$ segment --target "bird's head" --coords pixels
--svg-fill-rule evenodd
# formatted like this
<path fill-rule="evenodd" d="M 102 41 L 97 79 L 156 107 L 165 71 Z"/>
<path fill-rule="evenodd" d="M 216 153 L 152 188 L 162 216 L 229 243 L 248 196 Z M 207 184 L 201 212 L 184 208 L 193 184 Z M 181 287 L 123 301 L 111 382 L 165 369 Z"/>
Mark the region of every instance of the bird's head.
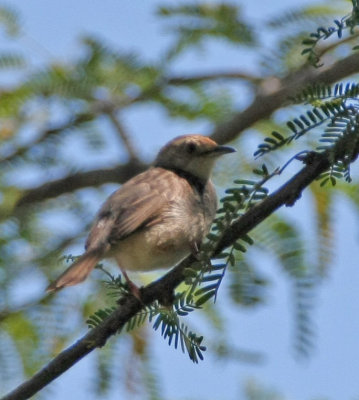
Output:
<path fill-rule="evenodd" d="M 197 135 L 186 135 L 175 138 L 163 147 L 160 151 L 155 161 L 154 166 L 172 169 L 178 169 L 189 173 L 201 179 L 205 180 L 209 179 L 216 160 L 221 156 L 235 151 L 233 147 L 219 145 L 208 137 L 195 134 Z"/>

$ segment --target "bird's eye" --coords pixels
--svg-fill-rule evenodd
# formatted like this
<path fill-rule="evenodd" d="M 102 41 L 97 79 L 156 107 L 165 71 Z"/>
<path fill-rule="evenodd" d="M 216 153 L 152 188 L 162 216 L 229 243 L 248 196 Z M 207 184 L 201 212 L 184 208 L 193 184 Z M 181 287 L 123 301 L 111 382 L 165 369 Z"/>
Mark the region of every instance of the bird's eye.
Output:
<path fill-rule="evenodd" d="M 189 154 L 191 154 L 195 152 L 197 147 L 196 148 L 196 144 L 192 142 L 191 142 L 187 144 L 186 149 Z"/>

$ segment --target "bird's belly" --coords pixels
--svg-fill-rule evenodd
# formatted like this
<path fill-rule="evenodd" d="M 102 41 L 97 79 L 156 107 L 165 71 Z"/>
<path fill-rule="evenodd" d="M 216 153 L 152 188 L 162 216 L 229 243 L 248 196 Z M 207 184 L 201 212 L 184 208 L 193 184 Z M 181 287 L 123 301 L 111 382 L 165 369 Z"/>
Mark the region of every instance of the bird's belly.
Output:
<path fill-rule="evenodd" d="M 152 228 L 131 235 L 127 238 L 119 242 L 115 249 L 112 250 L 111 256 L 115 258 L 120 267 L 126 270 L 141 271 L 149 271 L 158 269 L 169 268 L 175 265 L 191 253 L 189 240 L 180 232 L 172 231 L 169 230 L 164 232 Z"/>

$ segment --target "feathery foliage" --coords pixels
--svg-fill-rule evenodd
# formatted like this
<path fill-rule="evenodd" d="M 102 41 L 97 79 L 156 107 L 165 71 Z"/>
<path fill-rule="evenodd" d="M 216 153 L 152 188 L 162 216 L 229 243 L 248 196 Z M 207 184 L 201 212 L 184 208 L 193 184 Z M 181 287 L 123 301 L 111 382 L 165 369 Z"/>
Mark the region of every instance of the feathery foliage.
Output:
<path fill-rule="evenodd" d="M 199 360 L 203 360 L 203 352 L 206 348 L 201 344 L 204 336 L 199 336 L 190 330 L 184 323 L 180 321 L 180 317 L 186 316 L 191 312 L 199 308 L 198 304 L 192 303 L 185 298 L 185 293 L 177 295 L 171 308 L 165 307 L 156 302 L 146 307 L 127 322 L 125 328 L 128 332 L 143 325 L 146 320 L 153 323 L 153 329 L 160 331 L 163 338 L 168 340 L 169 345 L 173 344 L 175 348 L 180 347 L 184 353 L 187 352 L 188 356 L 194 363 L 198 363 Z M 107 273 L 110 279 L 104 282 L 109 290 L 108 295 L 117 298 L 129 294 L 128 289 L 126 284 L 122 282 L 121 275 L 116 278 Z M 89 327 L 93 328 L 99 325 L 113 312 L 116 307 L 103 308 L 98 310 L 86 320 Z"/>
<path fill-rule="evenodd" d="M 355 155 L 358 147 L 359 139 L 358 131 L 359 127 L 359 117 L 358 84 L 354 83 L 349 83 L 344 86 L 343 84 L 336 84 L 333 91 L 330 86 L 315 86 L 312 88 L 307 88 L 295 98 L 296 102 L 300 99 L 306 102 L 317 102 L 318 105 L 305 113 L 287 122 L 287 126 L 292 134 L 285 136 L 278 132 L 273 131 L 272 136 L 264 139 L 264 143 L 259 145 L 254 155 L 258 157 L 275 150 L 296 140 L 320 127 L 322 132 L 316 150 L 320 152 L 326 152 L 332 161 L 329 170 L 323 173 L 319 178 L 324 186 L 329 180 L 334 186 L 337 179 L 344 179 L 348 182 L 351 182 L 350 171 L 350 165 L 356 157 Z"/>
<path fill-rule="evenodd" d="M 343 31 L 348 30 L 350 34 L 354 34 L 354 29 L 359 23 L 359 4 L 358 0 L 351 0 L 352 4 L 352 12 L 346 16 L 341 19 L 334 19 L 334 26 L 326 27 L 320 26 L 317 30 L 309 35 L 309 38 L 304 39 L 302 43 L 305 47 L 302 52 L 302 55 L 307 55 L 308 62 L 314 66 L 319 67 L 324 65 L 320 63 L 321 58 L 317 51 L 318 43 L 329 38 L 336 33 L 338 39 L 342 39 Z M 354 46 L 354 50 L 358 49 Z"/>
<path fill-rule="evenodd" d="M 255 45 L 255 40 L 251 28 L 245 20 L 241 17 L 239 7 L 228 3 L 215 4 L 213 3 L 194 4 L 189 3 L 179 6 L 163 6 L 158 9 L 158 15 L 167 18 L 171 18 L 171 30 L 176 33 L 178 38 L 175 44 L 168 53 L 167 57 L 171 58 L 178 55 L 190 46 L 198 46 L 202 42 L 211 38 L 221 38 L 233 44 L 241 44 L 246 46 Z"/>
<path fill-rule="evenodd" d="M 20 32 L 20 21 L 18 12 L 13 8 L 7 5 L 1 5 L 0 8 L 0 24 L 5 30 L 6 34 L 13 37 L 18 35 Z"/>

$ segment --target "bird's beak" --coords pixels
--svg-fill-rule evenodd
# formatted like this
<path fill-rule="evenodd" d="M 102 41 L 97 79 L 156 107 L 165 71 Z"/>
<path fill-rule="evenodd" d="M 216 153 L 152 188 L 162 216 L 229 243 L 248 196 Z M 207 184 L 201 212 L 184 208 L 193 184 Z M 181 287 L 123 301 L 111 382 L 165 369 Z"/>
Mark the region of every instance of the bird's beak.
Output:
<path fill-rule="evenodd" d="M 234 147 L 226 146 L 218 145 L 218 146 L 211 150 L 210 152 L 217 156 L 218 156 L 230 153 L 236 152 L 236 149 L 232 148 Z"/>

